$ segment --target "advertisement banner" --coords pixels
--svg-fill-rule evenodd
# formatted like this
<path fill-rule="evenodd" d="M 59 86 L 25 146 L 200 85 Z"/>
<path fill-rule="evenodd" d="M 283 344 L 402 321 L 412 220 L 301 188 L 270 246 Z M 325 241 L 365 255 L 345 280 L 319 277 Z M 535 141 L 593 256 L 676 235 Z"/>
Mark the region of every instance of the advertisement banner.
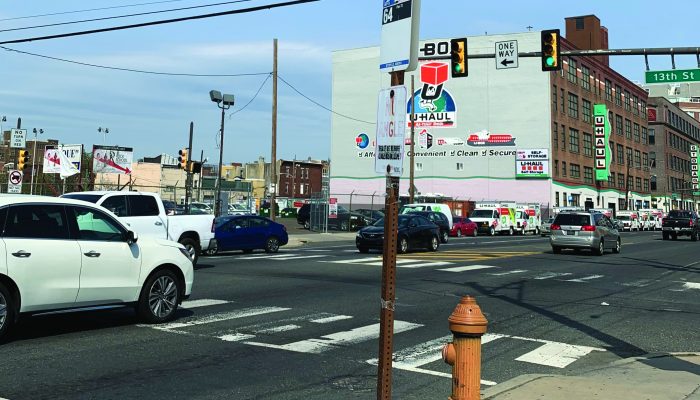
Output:
<path fill-rule="evenodd" d="M 133 160 L 133 148 L 113 146 L 93 145 L 93 172 L 98 173 L 106 173 L 127 174 L 131 174 L 131 167 Z"/>
<path fill-rule="evenodd" d="M 333 219 L 337 218 L 338 214 L 338 209 L 337 198 L 330 198 L 329 201 L 329 219 Z"/>
<path fill-rule="evenodd" d="M 595 156 L 596 180 L 601 181 L 608 181 L 610 173 L 610 166 L 611 156 L 608 143 L 611 129 L 608 116 L 607 106 L 604 104 L 594 104 L 594 148 Z"/>
<path fill-rule="evenodd" d="M 58 152 L 63 151 L 64 155 L 77 170 L 80 171 L 81 167 L 83 148 L 82 143 L 77 145 L 46 145 L 45 147 L 43 161 L 43 173 L 50 174 L 57 173 L 61 173 L 61 164 L 60 162 L 61 158 Z"/>
<path fill-rule="evenodd" d="M 549 178 L 549 160 L 537 161 L 530 161 L 516 160 L 516 178 Z"/>
<path fill-rule="evenodd" d="M 548 149 L 520 149 L 516 151 L 516 160 L 520 161 L 543 160 L 549 160 L 548 153 Z"/>
<path fill-rule="evenodd" d="M 698 149 L 698 145 L 690 145 L 691 177 L 692 188 L 695 193 L 700 187 L 698 172 L 698 169 L 700 165 L 700 161 L 699 159 L 700 155 Z"/>

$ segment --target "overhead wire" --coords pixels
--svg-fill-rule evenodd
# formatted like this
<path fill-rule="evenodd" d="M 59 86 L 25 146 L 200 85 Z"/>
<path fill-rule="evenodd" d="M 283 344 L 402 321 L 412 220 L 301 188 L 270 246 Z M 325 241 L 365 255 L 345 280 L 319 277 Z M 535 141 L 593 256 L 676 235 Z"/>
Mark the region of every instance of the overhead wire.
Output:
<path fill-rule="evenodd" d="M 153 21 L 141 23 L 104 28 L 58 34 L 10 40 L 0 41 L 0 45 L 9 44 L 22 43 L 85 35 L 122 30 L 151 26 L 180 22 L 194 20 L 217 17 L 219 16 L 230 15 L 253 12 L 263 10 L 321 1 L 319 0 L 294 0 L 280 3 L 273 3 L 265 5 L 246 8 L 206 14 L 202 14 L 184 17 Z"/>
<path fill-rule="evenodd" d="M 6 32 L 24 30 L 34 29 L 67 25 L 108 20 L 134 17 L 139 16 L 150 15 L 171 12 L 195 9 L 231 4 L 254 1 L 252 0 L 234 0 L 223 2 L 215 3 L 171 9 L 153 11 L 145 12 L 114 16 L 103 17 L 63 22 L 14 28 L 1 29 L 0 32 Z"/>
<path fill-rule="evenodd" d="M 181 2 L 187 0 L 162 0 L 158 1 L 132 4 L 115 6 L 86 9 L 58 12 L 25 16 L 5 18 L 1 18 L 0 21 L 8 21 L 25 19 L 29 19 L 41 17 L 61 15 L 80 13 L 113 9 L 134 7 L 148 5 L 167 3 Z"/>
<path fill-rule="evenodd" d="M 229 119 L 235 114 L 236 114 L 242 111 L 250 105 L 257 97 L 266 83 L 270 78 L 272 75 L 272 73 L 268 73 L 267 77 L 264 80 L 253 97 L 241 108 L 231 112 L 229 115 Z"/>

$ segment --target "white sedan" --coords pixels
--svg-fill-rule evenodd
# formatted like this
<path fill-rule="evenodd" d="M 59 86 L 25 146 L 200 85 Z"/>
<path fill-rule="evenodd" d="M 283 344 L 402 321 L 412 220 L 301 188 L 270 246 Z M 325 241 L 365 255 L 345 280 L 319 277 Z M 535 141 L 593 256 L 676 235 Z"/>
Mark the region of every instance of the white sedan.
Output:
<path fill-rule="evenodd" d="M 144 322 L 159 323 L 173 319 L 179 304 L 190 295 L 193 282 L 193 265 L 187 252 L 182 245 L 175 242 L 149 238 L 138 239 L 137 235 L 120 223 L 115 216 L 105 209 L 90 203 L 69 199 L 34 196 L 2 195 L 0 199 L 0 226 L 5 228 L 1 231 L 0 250 L 0 342 L 20 316 L 116 307 L 133 306 Z"/>

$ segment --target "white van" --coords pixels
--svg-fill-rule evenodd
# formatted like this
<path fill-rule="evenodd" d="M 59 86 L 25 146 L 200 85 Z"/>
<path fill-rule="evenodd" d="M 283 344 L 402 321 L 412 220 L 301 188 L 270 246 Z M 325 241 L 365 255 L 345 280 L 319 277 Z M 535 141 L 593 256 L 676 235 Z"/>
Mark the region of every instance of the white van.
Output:
<path fill-rule="evenodd" d="M 490 203 L 477 203 L 475 209 L 470 213 L 469 218 L 472 222 L 477 223 L 478 233 L 485 233 L 492 236 L 498 233 L 502 234 L 506 233 L 512 235 L 515 233 L 516 224 L 515 213 L 515 203 Z"/>
<path fill-rule="evenodd" d="M 642 228 L 638 212 L 634 211 L 628 211 L 622 210 L 624 211 L 618 211 L 616 217 L 622 224 L 622 230 L 633 231 L 638 231 Z"/>
<path fill-rule="evenodd" d="M 401 207 L 399 214 L 406 214 L 411 212 L 422 211 L 428 211 L 439 212 L 445 215 L 449 221 L 450 229 L 452 229 L 453 225 L 453 218 L 451 210 L 448 205 L 444 204 L 432 203 L 415 203 L 413 204 L 407 204 Z"/>

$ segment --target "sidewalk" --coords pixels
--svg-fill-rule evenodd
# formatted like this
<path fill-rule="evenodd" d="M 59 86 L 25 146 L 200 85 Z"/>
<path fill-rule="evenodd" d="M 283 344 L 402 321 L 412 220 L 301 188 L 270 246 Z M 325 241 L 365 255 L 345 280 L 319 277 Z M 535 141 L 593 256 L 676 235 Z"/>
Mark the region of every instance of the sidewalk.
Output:
<path fill-rule="evenodd" d="M 289 244 L 285 247 L 298 247 L 306 244 L 313 243 L 335 242 L 342 241 L 352 241 L 353 243 L 356 236 L 356 232 L 345 232 L 323 233 L 316 233 L 312 232 L 310 233 L 303 233 L 299 234 L 295 233 L 289 234 Z"/>
<path fill-rule="evenodd" d="M 536 399 L 559 400 L 595 399 L 600 400 L 700 400 L 700 353 L 676 353 L 651 355 L 620 360 L 603 367 L 590 370 L 575 376 L 530 374 L 521 376 L 482 391 L 482 399 L 499 400 L 532 400 Z"/>

